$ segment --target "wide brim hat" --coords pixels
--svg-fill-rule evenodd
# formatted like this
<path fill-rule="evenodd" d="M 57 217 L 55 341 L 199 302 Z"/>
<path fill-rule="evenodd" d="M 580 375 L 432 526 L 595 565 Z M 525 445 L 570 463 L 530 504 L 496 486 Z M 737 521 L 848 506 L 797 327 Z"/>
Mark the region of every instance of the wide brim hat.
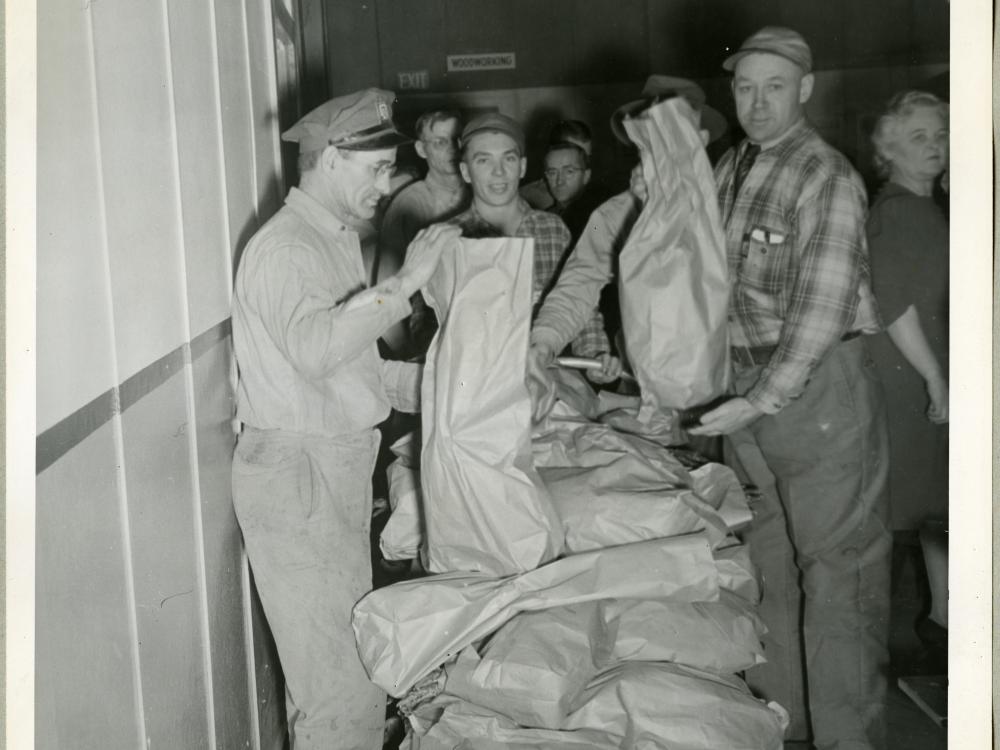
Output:
<path fill-rule="evenodd" d="M 647 80 L 642 91 L 642 98 L 627 103 L 618 108 L 611 117 L 611 129 L 617 139 L 627 145 L 633 144 L 622 123 L 626 117 L 633 118 L 654 104 L 678 96 L 684 98 L 700 116 L 700 128 L 708 131 L 710 144 L 721 137 L 728 129 L 728 122 L 722 114 L 706 103 L 706 99 L 703 89 L 696 83 L 688 79 L 663 75 L 651 75 Z"/>

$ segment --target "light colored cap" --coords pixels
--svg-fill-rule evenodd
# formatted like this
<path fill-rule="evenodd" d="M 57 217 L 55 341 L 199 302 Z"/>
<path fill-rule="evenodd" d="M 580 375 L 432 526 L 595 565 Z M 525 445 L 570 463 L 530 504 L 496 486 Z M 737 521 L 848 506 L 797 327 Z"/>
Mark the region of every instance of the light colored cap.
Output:
<path fill-rule="evenodd" d="M 786 58 L 800 67 L 806 73 L 811 72 L 813 63 L 811 51 L 808 45 L 800 34 L 794 30 L 782 27 L 765 27 L 760 30 L 745 40 L 739 50 L 724 61 L 721 67 L 728 71 L 733 71 L 738 61 L 747 55 L 757 53 L 765 53 L 777 55 Z"/>
<path fill-rule="evenodd" d="M 291 128 L 282 134 L 282 140 L 298 143 L 301 153 L 319 150 L 331 145 L 350 150 L 380 150 L 394 147 L 413 141 L 396 129 L 392 119 L 392 104 L 395 99 L 394 92 L 371 88 L 332 99 L 309 112 Z"/>

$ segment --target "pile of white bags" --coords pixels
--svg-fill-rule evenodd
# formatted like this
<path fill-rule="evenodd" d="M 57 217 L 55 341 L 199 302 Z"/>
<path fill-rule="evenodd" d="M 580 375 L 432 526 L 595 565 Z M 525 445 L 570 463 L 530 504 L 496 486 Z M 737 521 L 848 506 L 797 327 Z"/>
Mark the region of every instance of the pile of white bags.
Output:
<path fill-rule="evenodd" d="M 414 750 L 499 750 L 603 748 L 659 748 L 677 750 L 780 750 L 787 717 L 782 707 L 756 699 L 737 674 L 762 662 L 761 624 L 754 611 L 761 592 L 748 553 L 731 533 L 751 519 L 745 496 L 730 469 L 714 463 L 691 470 L 668 447 L 601 422 L 601 404 L 574 374 L 555 378 L 560 399 L 551 415 L 532 432 L 529 398 L 523 383 L 531 300 L 531 240 L 464 240 L 457 254 L 445 258 L 426 295 L 443 321 L 429 353 L 423 384 L 423 451 L 418 465 L 403 443 L 394 447 L 400 457 L 390 469 L 390 497 L 394 512 L 381 538 L 382 553 L 395 560 L 419 556 L 432 575 L 374 590 L 355 606 L 353 621 L 360 656 L 372 681 L 397 699 L 410 724 L 404 746 Z M 712 367 L 718 339 L 696 356 L 692 368 Z"/>

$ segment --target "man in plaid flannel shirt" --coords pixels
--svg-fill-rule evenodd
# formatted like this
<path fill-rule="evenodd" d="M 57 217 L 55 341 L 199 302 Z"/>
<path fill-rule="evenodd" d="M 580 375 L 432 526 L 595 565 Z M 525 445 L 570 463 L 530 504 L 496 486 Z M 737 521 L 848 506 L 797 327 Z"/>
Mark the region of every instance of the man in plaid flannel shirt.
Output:
<path fill-rule="evenodd" d="M 790 29 L 769 27 L 751 36 L 722 66 L 734 73 L 732 85 L 738 118 L 748 137 L 725 155 L 715 170 L 732 280 L 730 327 L 736 396 L 703 416 L 693 434 L 724 435 L 727 459 L 745 480 L 763 493 L 746 540 L 764 581 L 760 613 L 770 632 L 764 639 L 768 663 L 747 671 L 747 681 L 759 695 L 784 705 L 793 716 L 787 739 L 807 741 L 811 725 L 814 745 L 821 750 L 884 748 L 889 588 L 891 544 L 886 488 L 888 454 L 883 393 L 863 336 L 878 331 L 878 316 L 871 292 L 864 227 L 867 202 L 863 184 L 845 158 L 822 140 L 803 115 L 813 84 L 811 51 L 802 37 Z"/>
<path fill-rule="evenodd" d="M 553 286 L 570 247 L 571 235 L 564 222 L 554 214 L 533 209 L 518 194 L 519 183 L 526 170 L 523 130 L 517 122 L 501 114 L 489 113 L 473 119 L 463 129 L 461 140 L 462 157 L 459 166 L 463 179 L 471 186 L 473 198 L 471 208 L 451 220 L 461 226 L 465 237 L 532 237 L 534 241 L 533 276 L 533 314 L 537 313 L 542 301 Z M 620 374 L 620 362 L 609 355 L 610 347 L 600 312 L 595 306 L 588 321 L 570 347 L 576 356 L 599 358 L 603 367 L 586 371 L 593 382 L 610 382 Z"/>

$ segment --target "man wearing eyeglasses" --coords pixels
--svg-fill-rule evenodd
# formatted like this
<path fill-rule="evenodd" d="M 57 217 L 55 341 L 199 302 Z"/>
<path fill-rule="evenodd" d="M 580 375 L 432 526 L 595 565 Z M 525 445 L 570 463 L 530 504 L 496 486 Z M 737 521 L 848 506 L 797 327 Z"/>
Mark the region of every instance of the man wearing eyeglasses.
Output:
<path fill-rule="evenodd" d="M 469 202 L 469 189 L 459 174 L 457 143 L 462 121 L 458 113 L 450 110 L 435 110 L 421 114 L 415 125 L 415 151 L 427 164 L 427 173 L 424 179 L 410 183 L 393 198 L 384 216 L 379 237 L 379 264 L 383 272 L 393 272 L 403 263 L 405 250 L 419 230 L 435 222 L 445 221 L 465 209 Z M 409 320 L 409 340 L 397 354 L 404 357 L 424 353 L 435 328 L 433 318 L 422 298 L 418 294 L 412 302 L 413 312 Z"/>
<path fill-rule="evenodd" d="M 588 155 L 579 145 L 569 142 L 558 142 L 550 145 L 544 157 L 544 167 L 543 175 L 554 202 L 547 210 L 560 216 L 571 232 L 571 246 L 575 246 L 591 212 L 610 196 L 591 182 L 591 172 Z"/>
<path fill-rule="evenodd" d="M 396 130 L 392 120 L 393 92 L 371 89 L 333 99 L 309 113 L 281 137 L 299 144 L 300 185 L 289 192 L 284 206 L 250 239 L 237 271 L 232 314 L 233 339 L 238 364 L 237 417 L 242 426 L 232 463 L 233 503 L 263 608 L 276 644 L 286 686 L 287 717 L 292 750 L 381 749 L 385 717 L 384 694 L 369 681 L 359 658 L 351 625 L 351 607 L 372 587 L 369 530 L 372 503 L 371 480 L 379 439 L 377 428 L 393 408 L 414 412 L 419 406 L 420 366 L 381 360 L 375 342 L 386 329 L 410 313 L 410 297 L 429 280 L 445 247 L 460 236 L 455 226 L 435 225 L 416 234 L 399 274 L 367 289 L 358 228 L 373 216 L 380 200 L 388 193 L 398 145 L 410 141 Z"/>

